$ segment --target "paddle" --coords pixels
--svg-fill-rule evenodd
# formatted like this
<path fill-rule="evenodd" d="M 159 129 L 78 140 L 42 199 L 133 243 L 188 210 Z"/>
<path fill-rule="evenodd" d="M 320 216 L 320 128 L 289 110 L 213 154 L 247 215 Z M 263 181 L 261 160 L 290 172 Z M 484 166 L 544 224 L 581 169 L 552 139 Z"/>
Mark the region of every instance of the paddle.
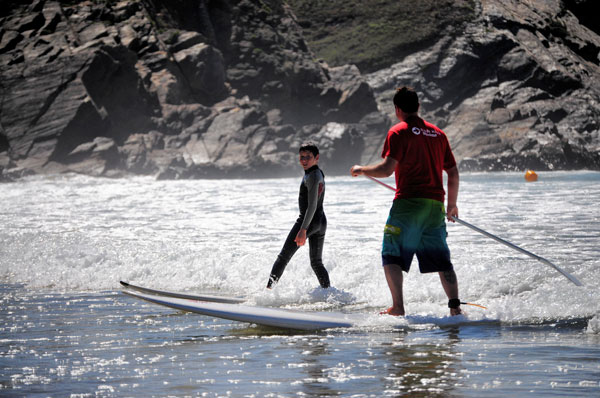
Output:
<path fill-rule="evenodd" d="M 490 238 L 509 247 L 552 267 L 568 279 L 577 286 L 583 286 L 583 284 L 575 277 L 562 269 L 548 260 L 532 253 L 516 245 L 490 233 L 484 230 L 462 220 L 452 215 L 452 219 L 464 226 L 465 226 Z M 366 175 L 366 177 L 395 192 L 395 189 L 389 185 L 384 183 L 373 177 Z"/>

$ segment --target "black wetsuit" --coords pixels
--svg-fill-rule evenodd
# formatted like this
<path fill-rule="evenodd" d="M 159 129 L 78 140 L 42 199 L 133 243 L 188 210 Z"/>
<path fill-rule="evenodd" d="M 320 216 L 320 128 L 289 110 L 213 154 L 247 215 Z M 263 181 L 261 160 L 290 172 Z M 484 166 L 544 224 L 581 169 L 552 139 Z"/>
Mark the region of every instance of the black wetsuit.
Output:
<path fill-rule="evenodd" d="M 327 225 L 327 220 L 324 213 L 323 206 L 323 202 L 325 191 L 324 175 L 317 165 L 316 165 L 305 171 L 305 175 L 300 186 L 299 199 L 299 204 L 300 214 L 289 234 L 272 268 L 269 280 L 267 287 L 271 287 L 273 283 L 279 280 L 291 258 L 299 248 L 294 240 L 301 228 L 307 229 L 307 238 L 309 245 L 309 253 L 311 266 L 319 281 L 321 287 L 326 288 L 330 286 L 330 282 L 328 273 L 323 264 L 322 259 L 323 246 Z"/>

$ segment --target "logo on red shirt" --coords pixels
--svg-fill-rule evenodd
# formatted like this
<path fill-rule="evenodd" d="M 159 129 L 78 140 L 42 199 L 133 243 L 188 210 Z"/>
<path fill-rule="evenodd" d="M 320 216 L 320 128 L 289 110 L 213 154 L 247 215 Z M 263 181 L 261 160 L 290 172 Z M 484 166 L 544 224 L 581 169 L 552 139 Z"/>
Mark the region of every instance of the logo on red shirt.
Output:
<path fill-rule="evenodd" d="M 415 135 L 418 135 L 423 134 L 424 136 L 433 137 L 438 137 L 439 133 L 437 131 L 430 129 L 415 127 L 414 127 L 413 126 L 412 131 Z"/>

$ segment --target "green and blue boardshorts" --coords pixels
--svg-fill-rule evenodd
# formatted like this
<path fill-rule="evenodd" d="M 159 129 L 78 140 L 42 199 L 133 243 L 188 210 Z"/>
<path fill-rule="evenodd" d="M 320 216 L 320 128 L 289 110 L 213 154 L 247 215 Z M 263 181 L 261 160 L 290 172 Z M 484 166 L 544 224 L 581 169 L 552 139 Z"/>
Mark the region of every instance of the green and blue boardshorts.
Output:
<path fill-rule="evenodd" d="M 424 198 L 412 198 L 408 199 L 394 199 L 385 227 L 382 248 L 382 265 L 397 264 L 406 272 L 409 270 L 415 253 L 418 259 L 420 272 L 424 273 L 446 271 L 452 270 L 453 266 L 450 259 L 450 252 L 446 240 L 447 234 L 445 220 L 445 208 L 442 202 Z"/>

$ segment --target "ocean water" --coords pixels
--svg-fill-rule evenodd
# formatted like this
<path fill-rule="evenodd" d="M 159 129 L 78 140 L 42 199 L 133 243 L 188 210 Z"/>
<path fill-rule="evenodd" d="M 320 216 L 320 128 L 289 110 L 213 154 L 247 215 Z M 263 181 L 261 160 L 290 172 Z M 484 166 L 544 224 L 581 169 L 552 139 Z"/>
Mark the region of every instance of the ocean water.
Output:
<path fill-rule="evenodd" d="M 148 177 L 116 180 L 77 176 L 33 177 L 0 186 L 0 397 L 290 397 L 600 397 L 600 173 L 594 171 L 539 173 L 539 182 L 526 183 L 522 173 L 462 173 L 459 200 L 460 218 L 553 262 L 585 284 L 579 288 L 552 268 L 458 224 L 448 225 L 448 239 L 460 287 L 461 299 L 487 307 L 464 306 L 466 319 L 450 318 L 437 274 L 419 274 L 416 259 L 405 281 L 405 300 L 410 319 L 376 315 L 391 303 L 380 261 L 381 235 L 393 193 L 365 178 L 327 177 L 326 212 L 329 224 L 323 258 L 334 288 L 321 290 L 310 268 L 306 247 L 295 255 L 275 290 L 264 289 L 272 263 L 297 215 L 297 192 L 301 178 L 240 180 L 156 181 Z M 179 312 L 121 294 L 119 279 L 155 289 L 246 297 L 248 304 L 314 311 L 333 311 L 364 315 L 364 322 L 354 327 L 313 332 L 287 331 Z"/>

